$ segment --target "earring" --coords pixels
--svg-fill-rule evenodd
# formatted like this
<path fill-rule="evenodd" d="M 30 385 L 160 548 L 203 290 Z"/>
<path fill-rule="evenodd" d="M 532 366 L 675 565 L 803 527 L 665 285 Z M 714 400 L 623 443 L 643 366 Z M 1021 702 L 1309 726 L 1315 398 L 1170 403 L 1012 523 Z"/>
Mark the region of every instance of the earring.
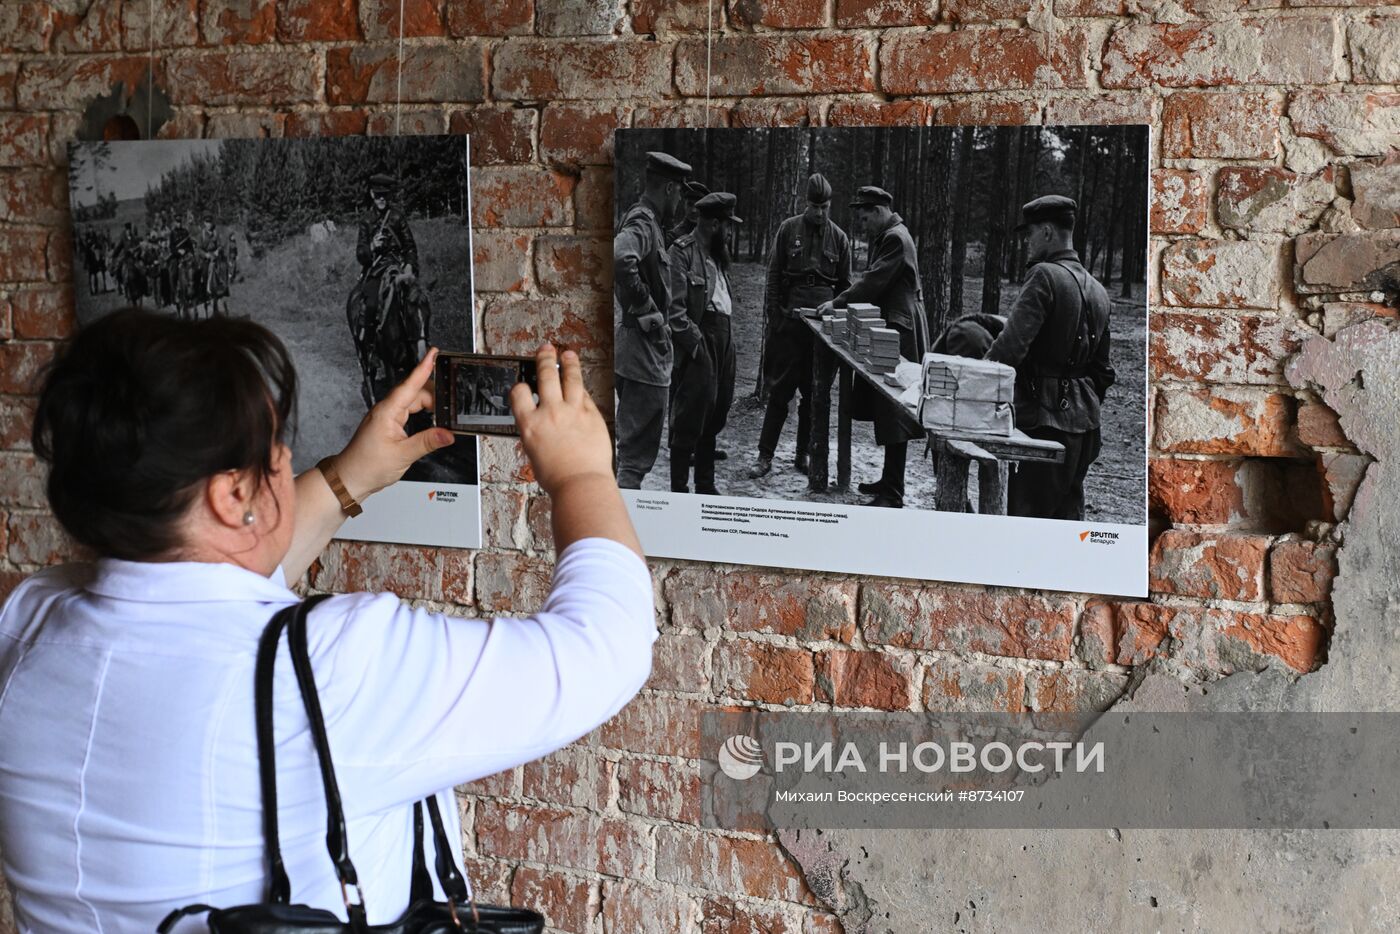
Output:
<path fill-rule="evenodd" d="M 251 526 L 255 521 L 255 517 L 251 508 L 248 508 L 242 516 L 242 522 L 244 526 Z"/>

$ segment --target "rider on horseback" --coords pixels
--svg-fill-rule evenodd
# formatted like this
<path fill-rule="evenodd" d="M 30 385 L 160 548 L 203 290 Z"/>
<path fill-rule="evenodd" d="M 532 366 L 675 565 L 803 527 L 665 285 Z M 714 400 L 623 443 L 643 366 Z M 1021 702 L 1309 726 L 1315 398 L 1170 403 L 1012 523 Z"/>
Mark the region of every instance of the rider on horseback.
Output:
<path fill-rule="evenodd" d="M 366 305 L 366 330 L 372 332 L 379 326 L 382 300 L 389 298 L 393 288 L 410 285 L 417 276 L 418 256 L 415 242 L 404 215 L 398 208 L 390 204 L 389 197 L 395 185 L 394 178 L 385 174 L 375 174 L 367 181 L 372 208 L 360 221 L 356 253 L 362 268 L 361 288 Z M 385 274 L 394 273 L 386 289 Z"/>

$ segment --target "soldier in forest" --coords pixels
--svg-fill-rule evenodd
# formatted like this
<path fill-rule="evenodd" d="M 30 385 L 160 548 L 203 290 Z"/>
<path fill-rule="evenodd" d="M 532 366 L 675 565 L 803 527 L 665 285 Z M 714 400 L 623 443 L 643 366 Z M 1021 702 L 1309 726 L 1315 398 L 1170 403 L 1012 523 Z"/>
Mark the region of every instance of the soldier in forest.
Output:
<path fill-rule="evenodd" d="M 405 216 L 389 199 L 395 188 L 394 178 L 386 174 L 374 174 L 368 179 L 367 186 L 371 208 L 362 218 L 359 225 L 356 249 L 357 259 L 361 266 L 361 278 L 358 286 L 365 305 L 364 332 L 371 333 L 377 329 L 382 311 L 381 302 L 386 298 L 385 275 L 393 271 L 396 280 L 393 285 L 406 285 L 416 278 L 419 261 L 416 243 Z"/>
<path fill-rule="evenodd" d="M 625 213 L 614 240 L 615 358 L 617 481 L 622 489 L 640 489 L 642 480 L 655 464 L 663 433 L 673 358 L 672 342 L 666 316 L 671 301 L 669 264 L 664 231 L 675 222 L 682 203 L 682 191 L 691 166 L 663 152 L 648 152 L 641 198 Z"/>
<path fill-rule="evenodd" d="M 731 260 L 728 245 L 732 225 L 743 223 L 734 213 L 736 195 L 716 191 L 697 201 L 697 225 L 694 231 L 677 240 L 670 249 L 670 298 L 668 318 L 675 351 L 669 434 L 671 491 L 688 492 L 692 465 L 696 493 L 718 495 L 715 481 L 716 439 L 725 426 L 734 395 L 736 359 L 731 326 L 734 302 L 729 279 Z"/>
<path fill-rule="evenodd" d="M 899 332 L 901 358 L 919 362 L 929 345 L 921 291 L 917 253 L 911 234 L 892 206 L 893 196 L 876 186 L 861 187 L 851 203 L 857 224 L 869 245 L 865 269 L 859 279 L 818 309 L 822 315 L 856 302 L 878 305 L 887 327 Z M 879 395 L 863 380 L 856 381 L 852 402 L 855 417 L 873 418 L 876 443 L 884 447 L 883 470 L 879 481 L 859 483 L 859 491 L 873 496 L 865 505 L 898 508 L 903 506 L 908 441 L 923 435 L 897 404 Z"/>
<path fill-rule="evenodd" d="M 986 359 L 1016 367 L 1015 426 L 1030 437 L 1062 443 L 1066 454 L 1060 463 L 1022 462 L 1008 480 L 1008 513 L 1012 515 L 1074 520 L 1084 519 L 1084 480 L 1101 449 L 1101 404 L 1116 375 L 1110 361 L 1110 303 L 1105 289 L 1084 267 L 1072 245 L 1078 205 L 1070 198 L 1051 194 L 1024 204 L 1019 230 L 1024 232 L 1030 269 L 1005 326 L 988 351 Z"/>
<path fill-rule="evenodd" d="M 684 205 L 684 216 L 676 225 L 668 230 L 666 239 L 668 248 L 676 240 L 694 230 L 697 218 L 696 203 L 710 192 L 709 188 L 694 179 L 685 182 L 684 188 L 682 193 Z"/>
<path fill-rule="evenodd" d="M 800 394 L 794 467 L 803 474 L 807 471 L 810 433 L 810 394 L 812 387 L 813 334 L 802 318 L 800 308 L 817 308 L 844 291 L 851 285 L 851 248 L 849 236 L 830 219 L 831 184 L 821 173 L 810 175 L 805 187 L 806 210 L 781 222 L 769 258 L 765 296 L 766 338 L 764 360 L 768 397 L 760 436 L 757 460 L 748 476 L 760 479 L 771 471 L 773 458 L 794 394 Z"/>

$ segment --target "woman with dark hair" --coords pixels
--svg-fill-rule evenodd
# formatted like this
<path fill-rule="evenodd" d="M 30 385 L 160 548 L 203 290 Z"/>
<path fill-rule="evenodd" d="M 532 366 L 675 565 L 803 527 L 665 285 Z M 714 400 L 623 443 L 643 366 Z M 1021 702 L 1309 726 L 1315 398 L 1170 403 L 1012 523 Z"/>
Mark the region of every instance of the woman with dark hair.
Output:
<path fill-rule="evenodd" d="M 150 932 L 169 911 L 197 902 L 227 907 L 262 900 L 267 882 L 253 710 L 253 669 L 259 635 L 276 611 L 299 600 L 291 589 L 358 502 L 396 481 L 417 458 L 453 440 L 443 428 L 406 435 L 408 415 L 429 408 L 434 351 L 367 416 L 343 452 L 294 479 L 288 443 L 297 378 L 277 338 L 254 323 L 219 318 L 194 322 L 128 309 L 82 330 L 47 375 L 35 416 L 34 447 L 49 467 L 48 494 L 56 518 L 97 560 L 42 570 L 16 588 L 0 614 L 0 842 L 22 932 Z M 321 602 L 308 620 L 310 650 L 369 922 L 398 918 L 408 902 L 414 801 L 436 792 L 452 839 L 461 836 L 451 787 L 542 756 L 587 733 L 620 709 L 648 677 L 655 630 L 650 577 L 612 475 L 608 430 L 583 388 L 577 355 L 538 351 L 538 403 L 521 384 L 510 397 L 536 480 L 551 498 L 557 562 L 553 587 L 540 613 L 528 619 L 471 620 L 406 607 L 392 594 L 344 594 Z M 294 901 L 345 913 L 345 900 L 324 847 L 325 811 L 313 746 L 284 646 L 274 689 L 280 836 Z M 201 930 L 204 921 L 190 917 L 176 931 Z"/>

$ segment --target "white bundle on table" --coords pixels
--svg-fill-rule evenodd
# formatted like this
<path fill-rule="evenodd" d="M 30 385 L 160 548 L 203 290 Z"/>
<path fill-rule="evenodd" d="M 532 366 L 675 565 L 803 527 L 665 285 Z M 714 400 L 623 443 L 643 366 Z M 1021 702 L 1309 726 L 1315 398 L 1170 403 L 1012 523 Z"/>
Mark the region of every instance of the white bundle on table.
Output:
<path fill-rule="evenodd" d="M 1014 423 L 1013 401 L 1014 397 L 1015 369 L 1007 365 L 984 360 L 932 353 L 926 353 L 923 359 L 922 396 L 919 409 L 919 420 L 925 428 L 992 433 L 1010 436 Z"/>

